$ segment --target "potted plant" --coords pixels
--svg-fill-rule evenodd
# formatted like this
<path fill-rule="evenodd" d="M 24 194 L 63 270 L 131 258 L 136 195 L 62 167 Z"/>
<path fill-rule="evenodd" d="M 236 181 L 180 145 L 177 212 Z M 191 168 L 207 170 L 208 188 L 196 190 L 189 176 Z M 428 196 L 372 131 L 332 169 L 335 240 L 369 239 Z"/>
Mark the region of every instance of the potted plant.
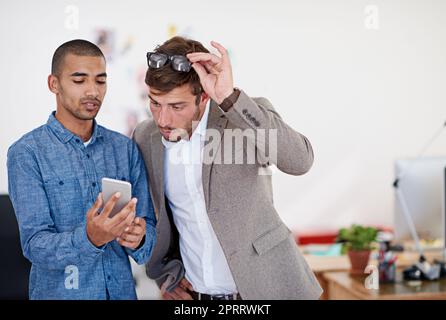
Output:
<path fill-rule="evenodd" d="M 349 228 L 340 228 L 337 238 L 337 242 L 343 243 L 344 252 L 347 251 L 351 264 L 350 274 L 354 275 L 362 275 L 368 263 L 371 251 L 373 248 L 373 243 L 377 240 L 378 229 L 371 227 L 367 227 L 355 224 L 354 224 Z"/>

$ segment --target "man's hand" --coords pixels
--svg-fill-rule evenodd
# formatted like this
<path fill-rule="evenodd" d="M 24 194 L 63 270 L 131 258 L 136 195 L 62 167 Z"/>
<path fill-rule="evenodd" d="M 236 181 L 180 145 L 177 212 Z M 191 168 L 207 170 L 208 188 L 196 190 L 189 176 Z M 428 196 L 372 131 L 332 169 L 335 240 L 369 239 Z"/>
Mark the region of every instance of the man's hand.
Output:
<path fill-rule="evenodd" d="M 184 278 L 180 281 L 180 282 L 178 286 L 172 291 L 170 292 L 166 291 L 167 284 L 167 280 L 161 287 L 161 293 L 164 300 L 193 300 L 191 295 L 189 294 L 188 290 L 192 291 L 193 289 L 191 284 Z"/>
<path fill-rule="evenodd" d="M 199 76 L 201 84 L 205 92 L 215 101 L 220 104 L 234 91 L 233 82 L 232 69 L 227 51 L 223 46 L 216 42 L 212 41 L 211 45 L 219 51 L 221 58 L 214 54 L 202 52 L 196 52 L 187 54 L 187 58 L 192 62 L 192 66 Z"/>
<path fill-rule="evenodd" d="M 120 245 L 132 249 L 137 249 L 145 235 L 146 231 L 146 222 L 144 218 L 138 217 L 137 216 L 131 226 L 127 227 L 117 240 Z"/>
<path fill-rule="evenodd" d="M 98 196 L 94 204 L 87 213 L 87 235 L 90 241 L 97 247 L 99 247 L 107 243 L 112 241 L 121 235 L 127 227 L 131 226 L 135 216 L 135 214 L 137 199 L 133 198 L 121 211 L 111 218 L 108 217 L 120 196 L 119 192 L 109 198 L 100 215 L 98 211 L 102 206 L 103 202 L 101 192 Z"/>

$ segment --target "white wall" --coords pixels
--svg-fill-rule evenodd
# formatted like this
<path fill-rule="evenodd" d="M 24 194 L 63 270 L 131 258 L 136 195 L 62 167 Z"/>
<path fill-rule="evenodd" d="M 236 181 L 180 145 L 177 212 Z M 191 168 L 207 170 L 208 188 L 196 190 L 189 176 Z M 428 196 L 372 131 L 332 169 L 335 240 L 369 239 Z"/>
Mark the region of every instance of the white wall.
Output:
<path fill-rule="evenodd" d="M 438 0 L 403 0 L 371 1 L 353 0 L 261 1 L 257 0 L 191 1 L 36 1 L 17 0 L 0 3 L 0 88 L 1 92 L 0 141 L 0 192 L 7 192 L 6 155 L 8 146 L 26 132 L 44 123 L 56 102 L 46 85 L 52 55 L 57 45 L 74 38 L 92 39 L 94 28 L 114 29 L 118 48 L 130 40 L 134 45 L 126 54 L 108 63 L 109 83 L 108 92 L 98 120 L 105 126 L 121 131 L 125 128 L 124 111 L 132 109 L 143 115 L 147 107 L 138 96 L 144 84 L 133 75 L 145 68 L 145 53 L 168 38 L 174 26 L 179 34 L 184 34 L 208 44 L 210 40 L 218 40 L 230 50 L 234 68 L 235 84 L 254 96 L 267 96 L 288 123 L 310 138 L 317 158 L 310 173 L 302 177 L 287 176 L 275 170 L 274 180 L 275 202 L 282 217 L 294 230 L 333 229 L 354 222 L 391 225 L 393 210 L 393 162 L 397 157 L 415 156 L 421 146 L 446 119 L 445 105 L 446 55 L 446 2 Z M 79 10 L 79 29 L 73 30 L 64 27 L 69 16 L 65 12 L 68 5 L 75 5 Z M 427 152 L 431 155 L 445 155 L 446 133 Z M 366 28 L 375 22 L 373 12 L 365 9 L 370 5 L 379 12 L 379 29 Z"/>

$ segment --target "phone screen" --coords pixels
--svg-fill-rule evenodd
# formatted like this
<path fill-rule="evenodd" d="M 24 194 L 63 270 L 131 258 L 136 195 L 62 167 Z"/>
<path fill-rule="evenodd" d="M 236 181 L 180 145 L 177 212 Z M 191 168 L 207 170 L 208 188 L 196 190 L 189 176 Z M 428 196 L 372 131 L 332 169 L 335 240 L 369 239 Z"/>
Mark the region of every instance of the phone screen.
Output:
<path fill-rule="evenodd" d="M 132 194 L 131 193 L 131 184 L 128 182 L 114 179 L 106 178 L 102 178 L 102 194 L 103 198 L 104 206 L 114 193 L 120 192 L 121 194 L 120 198 L 119 198 L 111 212 L 109 217 L 111 218 L 122 210 L 128 203 L 131 199 Z"/>

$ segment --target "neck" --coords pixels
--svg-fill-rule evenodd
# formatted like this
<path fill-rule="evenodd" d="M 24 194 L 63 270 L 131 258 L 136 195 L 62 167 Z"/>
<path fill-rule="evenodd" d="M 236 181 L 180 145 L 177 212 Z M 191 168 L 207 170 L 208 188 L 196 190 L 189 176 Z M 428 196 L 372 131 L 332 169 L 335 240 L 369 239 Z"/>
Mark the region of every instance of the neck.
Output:
<path fill-rule="evenodd" d="M 83 120 L 76 118 L 72 115 L 67 112 L 63 112 L 59 111 L 64 108 L 57 108 L 56 112 L 55 117 L 64 127 L 72 133 L 80 137 L 84 142 L 89 140 L 91 138 L 93 131 L 93 120 Z"/>
<path fill-rule="evenodd" d="M 189 134 L 189 138 L 191 138 L 192 135 L 195 130 L 198 126 L 198 125 L 202 118 L 204 114 L 206 109 L 206 104 L 203 109 L 198 108 L 198 113 L 194 120 L 193 121 L 192 125 L 192 129 Z"/>

